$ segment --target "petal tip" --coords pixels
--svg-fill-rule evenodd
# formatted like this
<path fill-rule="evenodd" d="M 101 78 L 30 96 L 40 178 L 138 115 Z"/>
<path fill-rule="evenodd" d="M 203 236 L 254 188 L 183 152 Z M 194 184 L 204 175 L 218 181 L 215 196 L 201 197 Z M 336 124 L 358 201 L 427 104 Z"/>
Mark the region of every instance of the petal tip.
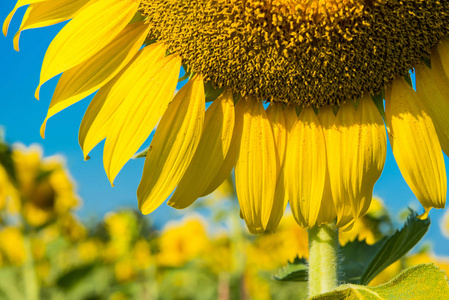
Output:
<path fill-rule="evenodd" d="M 40 82 L 35 92 L 35 97 L 39 102 L 39 96 L 41 84 Z"/>
<path fill-rule="evenodd" d="M 19 52 L 19 44 L 20 36 L 21 32 L 19 32 L 21 31 L 17 32 L 13 39 L 13 46 L 15 51 Z"/>
<path fill-rule="evenodd" d="M 431 208 L 425 208 L 425 212 L 422 214 L 418 216 L 416 217 L 421 220 L 425 220 L 427 219 Z"/>

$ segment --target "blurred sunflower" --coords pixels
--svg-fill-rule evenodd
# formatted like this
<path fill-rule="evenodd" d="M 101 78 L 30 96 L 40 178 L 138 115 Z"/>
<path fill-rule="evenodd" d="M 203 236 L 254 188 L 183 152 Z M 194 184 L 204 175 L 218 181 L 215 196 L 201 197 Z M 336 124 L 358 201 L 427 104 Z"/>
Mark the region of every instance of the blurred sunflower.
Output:
<path fill-rule="evenodd" d="M 176 208 L 183 208 L 215 190 L 235 167 L 236 185 L 242 216 L 251 232 L 274 231 L 289 201 L 295 220 L 305 228 L 337 220 L 337 227 L 347 227 L 366 212 L 372 197 L 372 190 L 383 169 L 386 153 L 385 121 L 394 155 L 404 178 L 425 209 L 424 218 L 432 207 L 444 208 L 446 193 L 446 175 L 442 151 L 449 152 L 449 43 L 445 36 L 449 33 L 449 1 L 348 0 L 319 1 L 307 0 L 201 0 L 19 0 L 5 22 L 2 30 L 6 34 L 11 19 L 19 7 L 29 4 L 13 43 L 18 50 L 20 31 L 53 24 L 71 19 L 51 42 L 43 62 L 37 96 L 41 85 L 62 72 L 40 132 L 43 136 L 48 118 L 98 90 L 85 114 L 80 128 L 79 141 L 85 156 L 105 138 L 103 162 L 108 177 L 112 183 L 122 167 L 136 152 L 159 122 L 157 129 L 146 157 L 142 179 L 137 192 L 140 210 L 146 214 L 156 209 L 176 189 L 168 204 Z M 174 96 L 182 64 L 189 80 Z M 417 92 L 404 79 L 414 67 Z M 205 112 L 205 102 L 222 93 Z M 270 103 L 267 110 L 262 102 Z"/>
<path fill-rule="evenodd" d="M 34 145 L 27 148 L 20 144 L 15 144 L 12 154 L 17 181 L 17 185 L 18 191 L 16 197 L 13 197 L 16 206 L 21 208 L 21 212 L 29 225 L 36 226 L 41 226 L 48 222 L 57 219 L 60 226 L 68 232 L 71 232 L 74 237 L 81 234 L 83 230 L 71 214 L 76 207 L 80 204 L 80 200 L 75 190 L 76 188 L 74 183 L 64 164 L 63 158 L 56 156 L 42 158 L 42 149 L 38 146 Z"/>

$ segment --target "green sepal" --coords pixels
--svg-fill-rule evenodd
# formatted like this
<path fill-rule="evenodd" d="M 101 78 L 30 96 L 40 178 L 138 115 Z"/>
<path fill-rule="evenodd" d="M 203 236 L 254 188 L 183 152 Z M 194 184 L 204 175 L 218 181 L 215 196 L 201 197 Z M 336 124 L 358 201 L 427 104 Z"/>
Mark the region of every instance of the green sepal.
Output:
<path fill-rule="evenodd" d="M 422 59 L 424 60 L 423 61 L 426 66 L 431 69 L 431 59 L 430 57 L 426 57 Z"/>
<path fill-rule="evenodd" d="M 211 82 L 212 81 L 209 81 L 204 83 L 205 99 L 206 103 L 209 102 L 211 102 L 217 99 L 223 92 L 225 88 L 224 87 L 220 88 L 214 88 Z"/>
<path fill-rule="evenodd" d="M 293 262 L 288 261 L 288 265 L 280 269 L 277 276 L 274 276 L 274 280 L 275 279 L 279 281 L 291 281 L 295 282 L 302 281 L 306 282 L 308 279 L 307 273 L 308 271 L 308 267 L 307 262 L 304 258 L 300 258 L 296 256 Z"/>
<path fill-rule="evenodd" d="M 433 264 L 421 264 L 407 269 L 390 281 L 385 284 L 380 285 L 376 287 L 370 287 L 352 284 L 342 285 L 333 291 L 310 298 L 310 300 L 321 300 L 358 299 L 366 300 L 370 299 L 401 300 L 412 299 L 416 300 L 439 299 L 447 299 L 449 292 L 449 286 L 444 272 Z"/>
<path fill-rule="evenodd" d="M 135 14 L 129 23 L 130 24 L 140 22 L 145 20 L 147 18 L 140 13 L 141 12 L 136 12 Z"/>
<path fill-rule="evenodd" d="M 411 77 L 410 73 L 407 73 L 407 74 L 403 76 L 407 83 L 413 88 L 412 80 Z"/>
<path fill-rule="evenodd" d="M 385 123 L 386 123 L 386 116 L 384 107 L 384 103 L 383 99 L 385 98 L 384 91 L 378 94 L 374 95 L 371 96 L 371 97 L 374 103 L 378 109 Z"/>
<path fill-rule="evenodd" d="M 132 158 L 134 159 L 141 158 L 146 158 L 146 156 L 148 152 L 151 148 L 151 144 L 149 147 L 145 149 L 140 152 L 136 153 Z"/>

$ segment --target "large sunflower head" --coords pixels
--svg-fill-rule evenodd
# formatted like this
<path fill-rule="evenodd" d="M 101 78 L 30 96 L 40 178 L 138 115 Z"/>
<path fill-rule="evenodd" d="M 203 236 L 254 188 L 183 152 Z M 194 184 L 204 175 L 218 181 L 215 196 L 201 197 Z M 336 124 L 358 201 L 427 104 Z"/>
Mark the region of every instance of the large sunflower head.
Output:
<path fill-rule="evenodd" d="M 159 123 L 146 157 L 142 180 L 138 189 L 139 206 L 143 213 L 150 213 L 170 196 L 168 204 L 176 208 L 183 208 L 215 190 L 234 169 L 241 214 L 251 232 L 275 231 L 288 202 L 297 222 L 305 228 L 337 220 L 337 227 L 348 227 L 367 211 L 372 197 L 373 187 L 383 170 L 386 148 L 386 125 L 395 158 L 405 180 L 425 208 L 424 218 L 432 207 L 444 208 L 446 193 L 446 175 L 442 151 L 449 152 L 449 44 L 445 37 L 449 32 L 449 1 L 395 0 L 207 0 L 203 1 L 169 0 L 20 0 L 5 22 L 4 34 L 17 7 L 29 4 L 20 29 L 13 40 L 17 49 L 21 31 L 71 19 L 50 44 L 43 62 L 39 87 L 52 77 L 62 73 L 50 104 L 48 114 L 41 129 L 43 136 L 48 118 L 96 91 L 81 124 L 79 140 L 85 156 L 102 140 L 106 139 L 103 159 L 106 172 L 111 183 L 125 163 L 136 153 L 155 127 Z M 181 66 L 188 81 L 174 96 Z M 413 69 L 416 76 L 416 91 L 410 86 L 409 73 Z M 206 110 L 205 101 L 213 101 Z"/>

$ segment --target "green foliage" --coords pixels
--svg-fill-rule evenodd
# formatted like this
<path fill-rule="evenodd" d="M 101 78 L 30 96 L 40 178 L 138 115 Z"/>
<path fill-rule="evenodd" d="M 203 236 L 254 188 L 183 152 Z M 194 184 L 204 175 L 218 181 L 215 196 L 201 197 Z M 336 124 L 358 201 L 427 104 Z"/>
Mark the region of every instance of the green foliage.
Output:
<path fill-rule="evenodd" d="M 90 275 L 93 271 L 95 267 L 95 264 L 86 264 L 88 265 L 83 265 L 72 269 L 65 273 L 60 276 L 56 281 L 57 286 L 66 291 L 72 289 L 77 285 L 84 280 L 84 278 Z"/>
<path fill-rule="evenodd" d="M 323 300 L 330 299 L 334 300 L 345 299 L 387 299 L 398 300 L 405 299 L 423 300 L 432 299 L 446 299 L 449 294 L 449 287 L 444 272 L 433 264 L 422 264 L 405 270 L 395 278 L 387 283 L 376 287 L 369 287 L 361 285 L 348 284 L 340 286 L 336 290 L 311 298 L 311 300 Z"/>
<path fill-rule="evenodd" d="M 307 262 L 306 260 L 302 258 L 296 257 L 293 262 L 288 262 L 287 266 L 286 266 L 279 270 L 279 271 L 278 275 L 273 278 L 279 281 L 307 281 L 308 278 L 307 273 L 308 269 Z"/>
<path fill-rule="evenodd" d="M 360 278 L 367 268 L 380 249 L 384 244 L 383 240 L 373 245 L 369 245 L 364 241 L 359 241 L 355 240 L 355 241 L 347 243 L 343 248 L 342 246 L 340 253 L 343 258 L 343 260 L 340 265 L 340 272 L 342 276 L 341 280 L 344 282 L 353 283 L 359 283 Z"/>
<path fill-rule="evenodd" d="M 12 157 L 12 152 L 11 147 L 4 143 L 0 141 L 0 164 L 5 170 L 12 181 L 12 182 L 16 183 L 16 174 Z"/>
<path fill-rule="evenodd" d="M 18 277 L 14 268 L 6 267 L 2 267 L 0 270 L 0 299 L 6 299 L 25 300 L 23 293 L 18 283 Z"/>
<path fill-rule="evenodd" d="M 419 242 L 429 229 L 430 223 L 430 219 L 421 220 L 418 218 L 416 213 L 412 212 L 402 229 L 396 232 L 393 236 L 383 239 L 376 244 L 382 243 L 380 249 L 367 268 L 361 277 L 359 284 L 367 284 L 378 274 L 390 265 L 406 254 Z"/>
<path fill-rule="evenodd" d="M 339 266 L 342 277 L 340 281 L 350 283 L 367 284 L 376 276 L 386 268 L 409 252 L 421 239 L 427 231 L 430 225 L 430 219 L 420 220 L 415 212 L 412 212 L 408 218 L 403 228 L 389 237 L 385 237 L 381 240 L 373 245 L 369 245 L 364 241 L 357 241 L 350 242 L 341 248 L 340 253 L 343 259 Z M 281 269 L 275 279 L 281 281 L 307 281 L 307 273 L 308 267 L 306 261 L 297 257 L 293 262 L 288 262 L 287 266 Z"/>

